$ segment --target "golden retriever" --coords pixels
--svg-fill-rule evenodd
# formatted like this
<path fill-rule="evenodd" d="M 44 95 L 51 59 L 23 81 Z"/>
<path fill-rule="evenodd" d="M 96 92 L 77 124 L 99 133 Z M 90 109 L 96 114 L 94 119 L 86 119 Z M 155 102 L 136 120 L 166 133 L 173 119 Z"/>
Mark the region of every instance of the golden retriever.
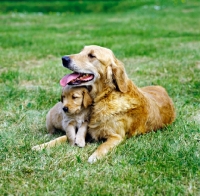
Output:
<path fill-rule="evenodd" d="M 61 101 L 54 105 L 50 110 L 47 115 L 46 120 L 46 124 L 48 132 L 52 134 L 57 130 L 65 131 L 66 135 L 55 139 L 49 142 L 39 145 L 33 147 L 32 150 L 40 150 L 44 148 L 49 148 L 61 143 L 66 142 L 67 138 L 71 145 L 76 145 L 80 147 L 85 147 L 85 137 L 86 137 L 88 121 L 89 121 L 90 107 L 89 107 L 92 103 L 92 99 L 88 91 L 85 87 L 76 87 L 72 88 L 72 87 L 67 85 L 63 89 L 61 97 Z"/>
<path fill-rule="evenodd" d="M 112 148 L 116 146 L 126 138 L 139 134 L 142 134 L 160 129 L 173 122 L 175 118 L 175 110 L 171 99 L 164 88 L 160 86 L 150 86 L 139 88 L 128 78 L 123 63 L 118 60 L 110 49 L 105 48 L 98 46 L 93 45 L 89 46 L 85 46 L 80 53 L 62 57 L 63 66 L 73 71 L 73 73 L 65 76 L 59 81 L 62 86 L 68 85 L 77 86 L 87 85 L 92 87 L 90 94 L 93 99 L 93 103 L 91 115 L 89 123 L 89 129 L 88 131 L 94 139 L 106 139 L 89 158 L 88 160 L 91 164 L 108 153 Z"/>

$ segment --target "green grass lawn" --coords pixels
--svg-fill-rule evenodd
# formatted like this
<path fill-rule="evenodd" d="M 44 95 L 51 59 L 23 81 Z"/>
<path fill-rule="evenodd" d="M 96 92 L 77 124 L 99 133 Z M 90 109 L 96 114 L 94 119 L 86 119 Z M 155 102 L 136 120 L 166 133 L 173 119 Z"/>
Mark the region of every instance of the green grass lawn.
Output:
<path fill-rule="evenodd" d="M 198 0 L 184 1 L 150 1 L 133 1 L 129 7 L 127 1 L 118 2 L 113 11 L 104 12 L 98 9 L 93 12 L 86 9 L 79 13 L 75 11 L 67 12 L 43 12 L 32 10 L 31 3 L 29 12 L 21 12 L 25 10 L 10 11 L 11 2 L 3 2 L 0 11 L 0 195 L 112 195 L 200 195 L 200 5 Z M 49 150 L 38 152 L 31 151 L 32 146 L 48 141 L 59 135 L 46 136 L 45 118 L 48 111 L 60 98 L 61 88 L 58 81 L 69 71 L 62 67 L 61 57 L 67 54 L 78 53 L 84 45 L 94 44 L 110 48 L 120 60 L 124 62 L 129 77 L 140 87 L 147 85 L 161 85 L 165 87 L 175 103 L 177 115 L 176 121 L 171 125 L 163 130 L 131 138 L 124 142 L 103 159 L 93 164 L 88 164 L 87 159 L 99 144 L 95 143 L 89 144 L 84 148 L 72 147 L 67 144 L 61 145 Z M 98 7 L 98 2 L 93 7 Z"/>

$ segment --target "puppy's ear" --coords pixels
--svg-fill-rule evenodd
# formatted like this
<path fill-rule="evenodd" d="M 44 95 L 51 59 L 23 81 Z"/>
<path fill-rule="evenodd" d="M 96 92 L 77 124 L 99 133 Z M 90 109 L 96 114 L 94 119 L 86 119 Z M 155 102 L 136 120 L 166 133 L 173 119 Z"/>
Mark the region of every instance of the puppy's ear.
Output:
<path fill-rule="evenodd" d="M 86 109 L 89 105 L 91 105 L 93 100 L 92 99 L 87 90 L 88 89 L 84 89 L 83 94 L 83 105 Z"/>
<path fill-rule="evenodd" d="M 127 85 L 128 79 L 127 74 L 126 74 L 123 63 L 118 60 L 119 59 L 114 58 L 114 59 L 111 66 L 112 67 L 112 71 L 113 75 L 118 87 L 121 92 L 126 93 L 128 89 L 128 83 Z"/>

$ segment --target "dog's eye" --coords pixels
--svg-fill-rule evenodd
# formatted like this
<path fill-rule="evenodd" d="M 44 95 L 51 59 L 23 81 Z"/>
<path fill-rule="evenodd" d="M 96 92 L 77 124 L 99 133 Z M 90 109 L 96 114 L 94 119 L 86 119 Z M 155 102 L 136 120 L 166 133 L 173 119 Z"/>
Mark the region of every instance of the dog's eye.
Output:
<path fill-rule="evenodd" d="M 88 56 L 90 58 L 96 58 L 96 56 L 91 53 L 89 53 Z"/>
<path fill-rule="evenodd" d="M 79 98 L 78 97 L 73 95 L 72 98 L 73 99 Z"/>

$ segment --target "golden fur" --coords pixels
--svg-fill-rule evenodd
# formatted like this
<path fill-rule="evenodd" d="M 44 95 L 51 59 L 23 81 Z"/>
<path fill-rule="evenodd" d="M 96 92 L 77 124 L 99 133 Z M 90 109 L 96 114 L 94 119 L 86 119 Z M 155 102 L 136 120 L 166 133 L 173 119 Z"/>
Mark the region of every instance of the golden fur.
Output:
<path fill-rule="evenodd" d="M 93 104 L 92 103 L 92 99 L 89 94 L 88 90 L 84 87 L 78 87 L 72 88 L 69 86 L 67 86 L 63 88 L 63 89 L 61 97 L 61 102 L 59 102 L 52 108 L 50 110 L 47 115 L 46 120 L 46 124 L 48 132 L 52 134 L 53 133 L 58 129 L 59 130 L 65 131 L 66 135 L 55 139 L 49 142 L 39 145 L 33 147 L 32 149 L 35 150 L 40 150 L 44 148 L 49 148 L 61 143 L 66 142 L 67 138 L 68 139 L 70 144 L 72 145 L 76 145 L 80 147 L 84 147 L 85 145 L 85 137 L 87 132 L 87 128 L 89 117 L 90 109 L 89 105 Z M 64 107 L 67 111 L 63 111 Z M 77 133 L 76 134 L 76 129 L 78 129 Z"/>
<path fill-rule="evenodd" d="M 77 85 L 85 85 L 92 86 L 91 95 L 94 100 L 88 131 L 94 139 L 98 140 L 101 139 L 106 139 L 89 158 L 88 160 L 91 164 L 106 154 L 110 150 L 124 140 L 126 136 L 130 137 L 138 134 L 142 134 L 160 129 L 173 122 L 175 118 L 175 110 L 171 99 L 164 88 L 160 86 L 150 86 L 139 88 L 129 79 L 122 63 L 116 58 L 111 50 L 98 46 L 93 45 L 89 46 L 85 46 L 81 52 L 77 54 L 67 56 L 70 60 L 70 62 L 63 65 L 73 71 L 81 73 L 93 74 L 93 80 Z"/>

